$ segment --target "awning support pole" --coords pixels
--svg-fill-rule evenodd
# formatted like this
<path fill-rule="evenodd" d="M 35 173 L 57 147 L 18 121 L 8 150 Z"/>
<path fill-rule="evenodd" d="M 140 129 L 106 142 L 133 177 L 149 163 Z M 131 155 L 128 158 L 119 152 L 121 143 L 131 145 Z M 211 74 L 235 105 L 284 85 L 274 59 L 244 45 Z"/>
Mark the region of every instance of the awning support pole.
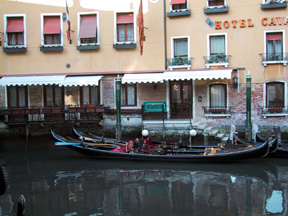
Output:
<path fill-rule="evenodd" d="M 118 74 L 118 77 L 116 79 L 116 137 L 117 139 L 121 139 L 122 138 L 122 134 L 121 130 L 122 126 L 121 121 L 121 79 Z"/>

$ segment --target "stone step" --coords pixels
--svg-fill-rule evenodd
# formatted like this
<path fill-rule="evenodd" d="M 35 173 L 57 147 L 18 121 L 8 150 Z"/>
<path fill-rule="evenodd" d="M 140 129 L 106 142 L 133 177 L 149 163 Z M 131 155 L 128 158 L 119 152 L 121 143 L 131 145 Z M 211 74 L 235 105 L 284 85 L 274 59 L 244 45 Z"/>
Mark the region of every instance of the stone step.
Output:
<path fill-rule="evenodd" d="M 225 135 L 224 133 L 219 133 L 219 135 L 218 133 L 216 137 L 222 139 L 226 136 Z"/>
<path fill-rule="evenodd" d="M 216 136 L 218 134 L 219 130 L 217 129 L 213 129 L 209 132 L 209 136 Z"/>

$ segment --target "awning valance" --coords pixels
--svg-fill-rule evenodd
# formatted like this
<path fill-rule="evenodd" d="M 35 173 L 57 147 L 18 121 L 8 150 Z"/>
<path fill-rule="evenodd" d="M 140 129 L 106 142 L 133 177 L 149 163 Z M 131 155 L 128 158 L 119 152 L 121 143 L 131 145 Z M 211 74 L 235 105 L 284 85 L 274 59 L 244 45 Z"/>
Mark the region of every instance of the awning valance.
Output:
<path fill-rule="evenodd" d="M 2 77 L 0 80 L 0 86 L 14 86 L 19 85 L 17 86 L 28 85 L 62 85 L 65 77 L 65 75 L 57 75 L 53 76 L 20 76 Z"/>
<path fill-rule="evenodd" d="M 163 73 L 145 73 L 143 74 L 125 74 L 122 78 L 122 83 L 154 83 L 163 82 Z"/>
<path fill-rule="evenodd" d="M 63 84 L 63 86 L 98 86 L 99 82 L 99 80 L 104 76 L 73 76 L 69 77 L 65 77 Z"/>
<path fill-rule="evenodd" d="M 220 69 L 218 70 L 208 70 L 182 71 L 164 72 L 163 75 L 163 79 L 167 81 L 168 80 L 195 80 L 218 79 L 231 79 L 231 77 L 232 69 Z"/>

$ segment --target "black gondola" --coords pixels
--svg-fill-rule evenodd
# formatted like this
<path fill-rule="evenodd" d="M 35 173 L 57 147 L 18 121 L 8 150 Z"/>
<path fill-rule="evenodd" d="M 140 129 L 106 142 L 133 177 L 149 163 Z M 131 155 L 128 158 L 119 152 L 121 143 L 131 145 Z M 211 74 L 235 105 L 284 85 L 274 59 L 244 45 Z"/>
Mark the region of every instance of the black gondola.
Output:
<path fill-rule="evenodd" d="M 269 147 L 267 141 L 259 143 L 249 143 L 242 145 L 234 146 L 236 145 L 226 145 L 224 148 L 221 144 L 218 148 L 202 146 L 202 148 L 190 149 L 185 148 L 177 149 L 172 148 L 168 149 L 164 147 L 158 152 L 157 150 L 145 152 L 130 151 L 124 152 L 117 152 L 110 149 L 98 148 L 102 144 L 96 142 L 94 146 L 92 143 L 76 142 L 72 142 L 61 136 L 57 134 L 51 130 L 52 137 L 56 140 L 56 144 L 64 145 L 73 150 L 90 157 L 94 157 L 100 159 L 134 160 L 145 161 L 158 161 L 181 162 L 223 162 L 262 157 L 266 156 L 269 151 Z M 96 148 L 95 145 L 99 145 Z"/>

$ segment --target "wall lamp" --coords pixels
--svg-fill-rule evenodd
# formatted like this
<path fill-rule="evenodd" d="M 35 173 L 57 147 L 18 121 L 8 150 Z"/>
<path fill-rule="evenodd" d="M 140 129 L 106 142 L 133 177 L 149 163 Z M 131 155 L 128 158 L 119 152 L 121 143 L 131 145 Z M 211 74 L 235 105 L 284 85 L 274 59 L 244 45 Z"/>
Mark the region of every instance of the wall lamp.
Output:
<path fill-rule="evenodd" d="M 234 78 L 233 76 L 232 81 L 234 88 L 237 88 L 238 84 L 238 79 L 240 79 L 236 76 L 238 75 L 234 75 Z"/>

